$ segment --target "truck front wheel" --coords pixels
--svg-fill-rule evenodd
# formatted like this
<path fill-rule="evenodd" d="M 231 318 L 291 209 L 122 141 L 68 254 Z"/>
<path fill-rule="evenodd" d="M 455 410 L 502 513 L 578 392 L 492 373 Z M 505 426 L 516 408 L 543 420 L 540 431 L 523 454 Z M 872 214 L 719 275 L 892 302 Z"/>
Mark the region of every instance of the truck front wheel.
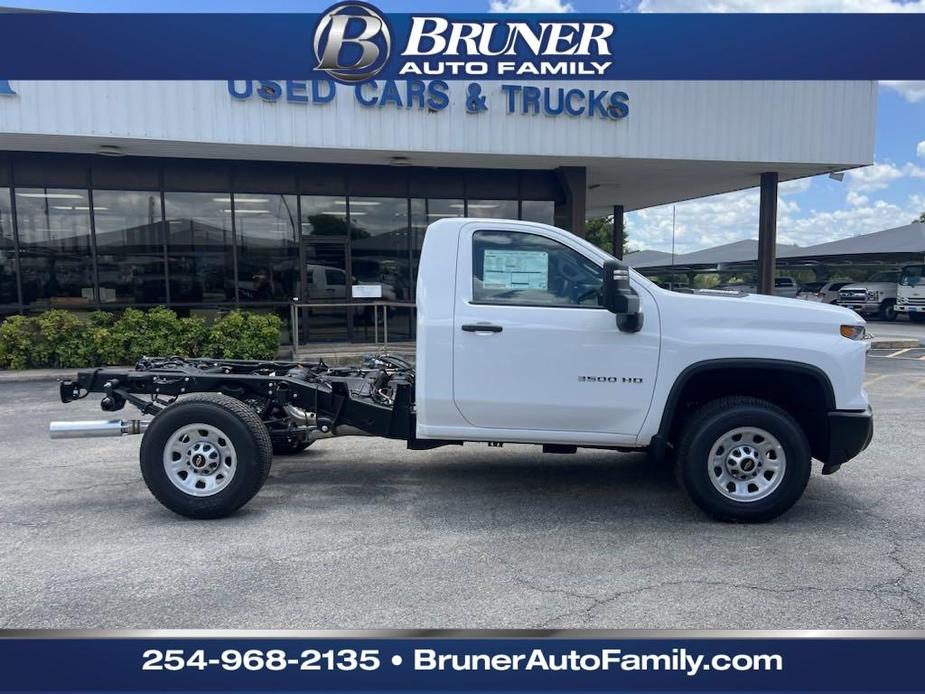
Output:
<path fill-rule="evenodd" d="M 879 309 L 878 315 L 881 320 L 888 321 L 895 321 L 897 317 L 897 313 L 895 309 L 895 299 L 889 299 L 882 302 Z"/>
<path fill-rule="evenodd" d="M 803 495 L 811 470 L 811 454 L 805 434 L 795 420 L 785 411 L 769 402 L 751 397 L 736 396 L 722 398 L 707 404 L 697 411 L 686 426 L 680 440 L 677 458 L 677 470 L 679 481 L 695 504 L 711 516 L 724 521 L 761 522 L 770 520 L 786 512 Z"/>
<path fill-rule="evenodd" d="M 140 463 L 142 475 L 150 491 L 165 507 L 178 514 L 197 519 L 220 518 L 231 514 L 249 501 L 260 489 L 268 476 L 272 459 L 272 444 L 266 428 L 254 411 L 242 402 L 224 395 L 207 393 L 189 396 L 167 407 L 154 418 L 144 435 L 140 449 Z"/>

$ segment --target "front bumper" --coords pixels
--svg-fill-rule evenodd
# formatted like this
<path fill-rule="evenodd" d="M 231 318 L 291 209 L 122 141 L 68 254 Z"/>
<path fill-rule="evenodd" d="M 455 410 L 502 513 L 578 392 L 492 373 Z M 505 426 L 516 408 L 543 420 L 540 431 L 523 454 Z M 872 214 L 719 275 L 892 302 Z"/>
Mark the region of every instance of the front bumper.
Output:
<path fill-rule="evenodd" d="M 851 309 L 862 315 L 879 313 L 880 308 L 880 303 L 874 302 L 843 300 L 839 299 L 838 302 L 839 306 Z"/>
<path fill-rule="evenodd" d="M 866 411 L 833 411 L 828 413 L 828 453 L 824 461 L 823 474 L 830 474 L 838 470 L 842 464 L 853 458 L 866 449 L 870 442 L 873 434 L 873 418 L 872 411 L 869 406 Z"/>
<path fill-rule="evenodd" d="M 895 304 L 895 310 L 899 312 L 908 313 L 921 313 L 925 314 L 925 306 L 921 305 Z"/>

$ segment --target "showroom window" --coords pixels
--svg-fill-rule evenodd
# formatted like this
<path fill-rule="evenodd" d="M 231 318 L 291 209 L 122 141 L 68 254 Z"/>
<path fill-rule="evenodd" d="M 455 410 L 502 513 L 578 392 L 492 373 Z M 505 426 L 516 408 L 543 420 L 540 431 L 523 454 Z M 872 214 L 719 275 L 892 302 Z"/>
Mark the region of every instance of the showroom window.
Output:
<path fill-rule="evenodd" d="M 346 197 L 340 196 L 301 195 L 301 235 L 317 237 L 321 240 L 325 237 L 346 237 L 348 232 L 347 223 Z"/>
<path fill-rule="evenodd" d="M 6 188 L 0 188 L 0 305 L 7 304 L 15 304 L 19 302 L 17 287 L 14 229 L 10 197 L 10 190 Z"/>
<path fill-rule="evenodd" d="M 87 190 L 47 188 L 18 188 L 15 193 L 21 260 L 23 297 L 25 305 L 72 307 L 92 306 L 95 300 L 94 293 L 93 262 L 91 257 L 89 196 Z"/>
<path fill-rule="evenodd" d="M 478 231 L 473 234 L 473 300 L 478 303 L 548 306 L 597 306 L 602 282 L 601 268 L 579 253 L 558 242 L 538 235 L 518 232 Z"/>
<path fill-rule="evenodd" d="M 519 216 L 517 200 L 500 200 L 468 199 L 466 206 L 466 216 L 476 218 L 485 218 L 508 219 L 516 220 Z"/>
<path fill-rule="evenodd" d="M 172 302 L 222 303 L 235 301 L 231 196 L 227 193 L 202 193 L 170 192 L 165 194 L 168 241 L 170 292 Z"/>
<path fill-rule="evenodd" d="M 551 201 L 523 200 L 521 203 L 521 220 L 530 221 L 553 225 L 554 221 L 555 203 Z"/>
<path fill-rule="evenodd" d="M 296 238 L 297 200 L 295 195 L 252 194 L 234 193 L 234 200 L 238 271 L 237 276 L 239 302 L 288 301 L 299 292 L 299 253 Z"/>
<path fill-rule="evenodd" d="M 93 194 L 93 209 L 99 284 L 100 303 L 162 303 L 166 301 L 166 277 L 164 263 L 164 236 L 160 194 L 153 191 L 129 191 L 95 190 Z"/>
<path fill-rule="evenodd" d="M 357 284 L 378 284 L 382 286 L 382 299 L 402 301 L 412 300 L 411 273 L 412 252 L 408 212 L 408 198 L 350 197 L 350 210 L 352 273 Z"/>

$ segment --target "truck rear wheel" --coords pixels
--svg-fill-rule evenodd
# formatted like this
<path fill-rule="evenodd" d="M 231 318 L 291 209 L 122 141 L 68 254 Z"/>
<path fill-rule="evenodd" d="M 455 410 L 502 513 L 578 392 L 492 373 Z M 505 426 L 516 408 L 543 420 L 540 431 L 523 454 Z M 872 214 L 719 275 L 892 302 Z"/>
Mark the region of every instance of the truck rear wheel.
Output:
<path fill-rule="evenodd" d="M 811 456 L 806 436 L 795 420 L 785 411 L 769 402 L 751 397 L 736 396 L 722 398 L 709 403 L 696 412 L 685 428 L 680 441 L 676 463 L 679 481 L 694 503 L 711 516 L 724 521 L 761 522 L 770 520 L 786 512 L 803 495 L 811 470 Z"/>
<path fill-rule="evenodd" d="M 143 438 L 140 450 L 140 467 L 147 487 L 164 506 L 177 514 L 196 519 L 220 518 L 231 514 L 249 501 L 260 489 L 268 476 L 272 460 L 272 444 L 266 428 L 254 411 L 238 400 L 221 394 L 197 394 L 178 401 L 165 409 L 153 419 Z"/>

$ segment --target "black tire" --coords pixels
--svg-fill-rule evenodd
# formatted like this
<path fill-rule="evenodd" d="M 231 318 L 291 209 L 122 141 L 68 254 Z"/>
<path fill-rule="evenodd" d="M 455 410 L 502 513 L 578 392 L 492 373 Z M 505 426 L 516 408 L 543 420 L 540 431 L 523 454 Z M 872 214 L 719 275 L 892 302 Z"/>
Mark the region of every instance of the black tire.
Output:
<path fill-rule="evenodd" d="M 889 299 L 882 302 L 879 307 L 878 316 L 881 320 L 891 322 L 896 320 L 897 316 L 895 309 L 895 300 Z"/>
<path fill-rule="evenodd" d="M 676 469 L 679 482 L 693 502 L 706 513 L 719 520 L 734 522 L 764 522 L 779 516 L 791 508 L 801 496 L 806 488 L 811 470 L 811 455 L 809 445 L 802 429 L 790 415 L 772 403 L 752 397 L 734 396 L 721 398 L 706 404 L 695 413 L 685 427 L 677 450 Z M 757 427 L 772 435 L 782 446 L 786 459 L 786 466 L 777 485 L 769 495 L 753 501 L 739 501 L 727 497 L 715 487 L 710 475 L 716 470 L 710 463 L 711 448 L 723 435 L 741 427 Z"/>
<path fill-rule="evenodd" d="M 908 314 L 910 321 L 918 323 L 925 322 L 925 313 L 919 313 L 910 313 Z"/>
<path fill-rule="evenodd" d="M 140 463 L 142 475 L 148 488 L 161 504 L 177 514 L 196 519 L 215 519 L 230 515 L 247 503 L 260 489 L 268 477 L 272 461 L 272 445 L 267 429 L 253 410 L 239 400 L 220 394 L 207 393 L 192 395 L 177 401 L 155 416 L 143 437 L 140 450 Z M 182 491 L 169 477 L 164 465 L 164 451 L 171 437 L 185 426 L 200 423 L 214 427 L 224 433 L 234 450 L 236 467 L 225 487 L 210 496 L 198 496 Z"/>
<path fill-rule="evenodd" d="M 274 456 L 287 456 L 296 455 L 307 449 L 313 442 L 311 441 L 301 441 L 295 438 L 288 438 L 284 440 L 272 440 L 272 448 Z"/>

